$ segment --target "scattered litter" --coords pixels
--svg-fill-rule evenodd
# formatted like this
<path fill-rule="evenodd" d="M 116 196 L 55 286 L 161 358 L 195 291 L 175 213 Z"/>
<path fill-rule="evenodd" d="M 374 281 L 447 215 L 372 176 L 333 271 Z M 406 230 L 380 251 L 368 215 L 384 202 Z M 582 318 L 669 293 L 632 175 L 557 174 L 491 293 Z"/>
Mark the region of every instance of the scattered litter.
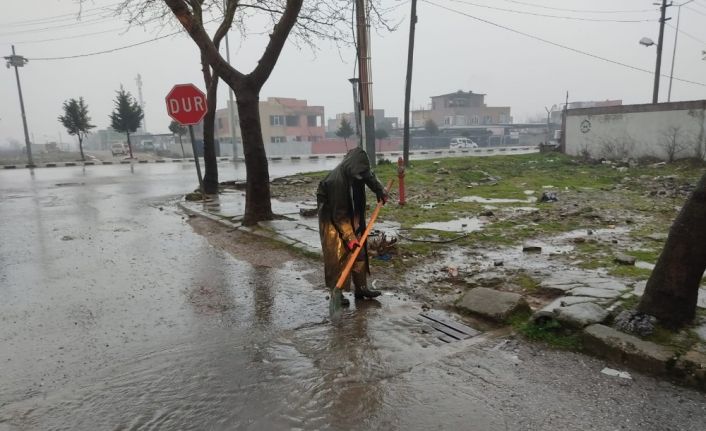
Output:
<path fill-rule="evenodd" d="M 557 194 L 553 192 L 543 192 L 541 198 L 540 197 L 540 202 L 557 202 L 558 200 Z"/>
<path fill-rule="evenodd" d="M 317 208 L 301 208 L 300 207 L 299 212 L 302 217 L 313 217 L 317 216 L 318 210 Z"/>
<path fill-rule="evenodd" d="M 617 370 L 610 368 L 605 367 L 601 372 L 602 373 L 609 376 L 614 377 L 619 377 L 625 379 L 632 379 L 631 375 L 627 372 Z"/>

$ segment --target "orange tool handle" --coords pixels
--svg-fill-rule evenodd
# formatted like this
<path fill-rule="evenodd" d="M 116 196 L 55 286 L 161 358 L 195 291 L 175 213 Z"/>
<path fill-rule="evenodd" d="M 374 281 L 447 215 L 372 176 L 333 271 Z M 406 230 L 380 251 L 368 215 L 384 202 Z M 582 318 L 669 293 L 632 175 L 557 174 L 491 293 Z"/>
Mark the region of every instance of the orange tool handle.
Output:
<path fill-rule="evenodd" d="M 360 246 L 355 248 L 352 252 L 341 274 L 338 279 L 335 288 L 342 289 L 344 283 L 349 274 L 356 259 L 362 250 L 383 205 L 383 201 L 380 201 L 375 208 L 363 234 L 359 240 Z M 386 191 L 388 194 L 391 189 L 393 182 L 392 178 L 387 183 Z"/>

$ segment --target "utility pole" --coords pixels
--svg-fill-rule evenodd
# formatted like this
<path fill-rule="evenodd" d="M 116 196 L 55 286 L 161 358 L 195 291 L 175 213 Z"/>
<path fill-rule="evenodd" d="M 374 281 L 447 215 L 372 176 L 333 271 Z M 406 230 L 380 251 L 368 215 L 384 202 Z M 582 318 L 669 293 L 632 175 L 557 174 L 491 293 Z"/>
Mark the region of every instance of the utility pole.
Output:
<path fill-rule="evenodd" d="M 138 91 L 139 102 L 143 112 L 142 129 L 144 133 L 147 133 L 145 114 L 145 105 L 144 101 L 142 88 L 143 86 L 143 82 L 140 74 L 138 73 L 135 79 Z"/>
<path fill-rule="evenodd" d="M 673 76 L 675 63 L 675 59 L 677 47 L 678 36 L 679 32 L 680 18 L 681 7 L 685 5 L 694 1 L 695 0 L 689 0 L 685 2 L 678 5 L 678 14 L 675 32 L 675 37 L 674 42 L 672 62 L 671 66 L 669 86 L 668 95 L 668 102 L 671 101 L 671 95 Z"/>
<path fill-rule="evenodd" d="M 673 3 L 667 4 L 667 0 L 663 0 L 660 9 L 661 12 L 659 36 L 657 46 L 657 56 L 655 72 L 653 95 L 653 99 L 652 103 L 658 103 L 659 88 L 661 73 L 661 63 L 665 24 L 667 20 L 672 18 L 666 18 L 666 8 L 672 6 Z"/>
<path fill-rule="evenodd" d="M 412 0 L 411 3 L 410 26 L 407 63 L 406 84 L 405 92 L 404 113 L 403 149 L 403 159 L 405 167 L 409 167 L 410 135 L 410 106 L 413 64 L 415 29 L 417 21 L 417 16 L 416 12 L 417 0 Z"/>
<path fill-rule="evenodd" d="M 26 117 L 18 69 L 19 67 L 23 67 L 28 61 L 25 57 L 16 55 L 14 45 L 12 45 L 12 55 L 4 57 L 7 62 L 7 68 L 14 67 L 15 71 L 17 85 L 22 117 L 25 140 L 28 163 L 28 167 L 35 167 L 33 160 Z"/>
<path fill-rule="evenodd" d="M 234 94 L 232 89 L 229 85 L 229 101 L 228 105 L 230 120 L 230 127 L 232 140 L 233 152 L 233 161 L 235 161 L 238 156 L 237 149 L 236 130 L 234 110 Z M 225 36 L 226 52 L 226 59 L 229 65 L 230 63 L 230 54 L 228 33 L 227 31 Z M 224 14 L 227 7 L 227 1 L 223 0 Z"/>
<path fill-rule="evenodd" d="M 356 16 L 358 43 L 358 58 L 360 81 L 360 93 L 362 117 L 361 120 L 361 134 L 370 163 L 373 168 L 376 164 L 375 133 L 374 114 L 373 110 L 372 91 L 371 53 L 369 39 L 369 26 L 368 19 L 367 0 L 356 0 Z"/>

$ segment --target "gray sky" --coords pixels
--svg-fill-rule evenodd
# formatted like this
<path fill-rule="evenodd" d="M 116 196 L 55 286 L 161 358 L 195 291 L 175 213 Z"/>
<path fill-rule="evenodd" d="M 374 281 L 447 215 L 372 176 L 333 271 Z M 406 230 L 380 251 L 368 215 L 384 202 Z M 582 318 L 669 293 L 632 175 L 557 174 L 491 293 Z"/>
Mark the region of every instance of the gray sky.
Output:
<path fill-rule="evenodd" d="M 511 106 L 516 123 L 544 112 L 544 106 L 561 103 L 568 89 L 571 101 L 586 100 L 623 99 L 624 103 L 646 103 L 651 102 L 653 75 L 578 54 L 432 5 L 430 2 L 563 45 L 643 69 L 655 70 L 655 47 L 645 48 L 637 43 L 643 35 L 658 40 L 658 9 L 651 0 L 470 0 L 419 0 L 412 101 L 415 108 L 428 105 L 430 96 L 463 89 L 487 94 L 486 101 L 490 106 Z M 203 88 L 196 45 L 183 34 L 108 54 L 63 60 L 39 60 L 46 57 L 69 56 L 116 48 L 154 38 L 174 30 L 134 28 L 122 33 L 125 24 L 121 17 L 103 18 L 90 12 L 80 21 L 65 15 L 78 12 L 77 0 L 27 0 L 6 2 L 0 24 L 0 53 L 9 55 L 14 42 L 18 53 L 32 60 L 20 71 L 30 132 L 37 143 L 68 139 L 57 119 L 64 99 L 85 97 L 95 126 L 106 128 L 115 93 L 121 83 L 137 97 L 136 74 L 142 74 L 148 131 L 165 133 L 170 120 L 165 112 L 164 97 L 173 84 L 192 82 Z M 354 48 L 339 48 L 322 40 L 316 53 L 288 42 L 273 73 L 261 94 L 261 99 L 272 96 L 306 98 L 311 105 L 324 105 L 327 117 L 352 110 L 350 79 L 354 68 Z M 400 23 L 397 32 L 372 34 L 374 108 L 384 108 L 388 114 L 402 116 L 409 8 L 408 1 L 382 0 L 386 7 L 400 6 L 390 13 L 391 20 Z M 700 53 L 706 47 L 706 0 L 697 0 L 682 8 L 675 77 L 706 83 L 706 63 Z M 0 83 L 0 146 L 12 138 L 24 141 L 13 69 L 2 69 Z M 263 35 L 243 39 L 234 30 L 231 34 L 232 63 L 248 72 L 259 58 L 264 42 Z M 706 99 L 706 87 L 674 81 L 671 100 Z M 666 27 L 662 73 L 669 75 L 675 31 Z M 479 5 L 543 15 L 582 18 L 578 20 L 560 19 L 484 8 Z M 117 0 L 89 0 L 84 7 L 88 9 L 115 4 Z M 221 83 L 218 106 L 225 106 L 228 88 Z M 668 78 L 661 81 L 660 101 L 667 101 Z M 600 22 L 591 20 L 651 20 L 647 22 Z M 668 23 L 676 26 L 676 6 L 667 12 L 675 18 Z M 48 39 L 64 39 L 30 43 Z"/>

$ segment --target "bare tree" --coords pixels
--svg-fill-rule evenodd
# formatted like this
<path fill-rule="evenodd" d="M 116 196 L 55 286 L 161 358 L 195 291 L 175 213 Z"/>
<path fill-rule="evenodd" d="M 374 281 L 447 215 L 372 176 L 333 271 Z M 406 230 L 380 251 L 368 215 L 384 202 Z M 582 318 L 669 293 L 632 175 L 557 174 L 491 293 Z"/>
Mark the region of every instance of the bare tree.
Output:
<path fill-rule="evenodd" d="M 316 39 L 321 38 L 331 40 L 338 44 L 351 42 L 350 23 L 352 0 L 227 0 L 223 9 L 223 0 L 123 0 L 117 10 L 127 15 L 130 23 L 140 23 L 175 18 L 199 48 L 210 102 L 219 78 L 224 81 L 234 90 L 240 122 L 246 168 L 246 204 L 243 224 L 250 225 L 273 217 L 270 200 L 269 171 L 262 135 L 259 112 L 259 99 L 260 91 L 272 72 L 286 41 L 291 33 L 295 42 L 313 47 Z M 248 74 L 239 68 L 232 67 L 218 52 L 219 41 L 233 25 L 244 37 L 248 32 L 246 24 L 258 15 L 268 17 L 271 24 L 263 29 L 270 37 L 256 66 Z M 384 12 L 372 4 L 371 9 L 371 20 L 374 25 L 382 25 L 390 29 L 383 16 Z M 219 22 L 213 38 L 206 32 L 206 25 Z M 256 24 L 261 27 L 261 20 L 255 19 Z"/>
<path fill-rule="evenodd" d="M 660 141 L 660 145 L 663 149 L 667 157 L 667 161 L 670 163 L 675 161 L 678 156 L 687 148 L 687 144 L 680 127 L 675 126 L 671 126 L 662 132 L 662 137 Z"/>
<path fill-rule="evenodd" d="M 645 292 L 638 306 L 639 311 L 656 317 L 663 325 L 674 328 L 679 328 L 692 321 L 695 316 L 699 288 L 706 266 L 706 209 L 706 174 L 699 182 L 673 223 L 663 250 L 647 283 Z"/>

